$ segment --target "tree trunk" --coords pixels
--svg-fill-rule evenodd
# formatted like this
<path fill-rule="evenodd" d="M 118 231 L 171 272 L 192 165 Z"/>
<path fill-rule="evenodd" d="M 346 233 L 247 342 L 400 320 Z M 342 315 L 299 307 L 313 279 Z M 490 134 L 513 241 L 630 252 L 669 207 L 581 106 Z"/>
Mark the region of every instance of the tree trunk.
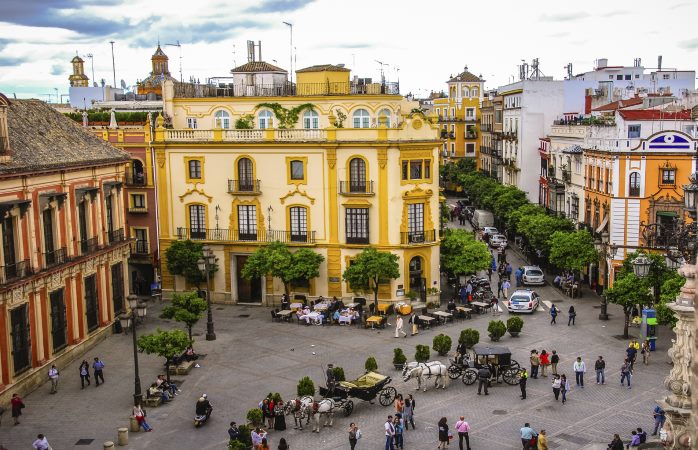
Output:
<path fill-rule="evenodd" d="M 165 364 L 166 372 L 166 378 L 169 385 L 170 382 L 170 374 L 169 369 L 171 360 L 170 358 L 166 358 L 166 366 Z"/>
<path fill-rule="evenodd" d="M 625 339 L 629 338 L 629 331 L 630 315 L 630 311 L 626 309 L 625 309 L 624 313 L 625 317 L 624 324 L 624 334 L 623 336 Z"/>
<path fill-rule="evenodd" d="M 190 347 L 192 348 L 193 351 L 193 342 L 192 331 L 193 325 L 189 326 L 188 327 L 188 331 L 190 343 Z"/>

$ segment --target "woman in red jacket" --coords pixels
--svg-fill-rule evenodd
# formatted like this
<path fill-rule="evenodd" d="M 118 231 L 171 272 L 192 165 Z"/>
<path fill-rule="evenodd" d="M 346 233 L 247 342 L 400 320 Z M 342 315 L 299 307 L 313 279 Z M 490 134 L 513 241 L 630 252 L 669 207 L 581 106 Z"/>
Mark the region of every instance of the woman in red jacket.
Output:
<path fill-rule="evenodd" d="M 543 377 L 547 377 L 547 376 L 546 372 L 547 368 L 550 364 L 549 354 L 545 350 L 541 350 L 540 357 L 539 355 L 541 370 L 541 376 Z"/>

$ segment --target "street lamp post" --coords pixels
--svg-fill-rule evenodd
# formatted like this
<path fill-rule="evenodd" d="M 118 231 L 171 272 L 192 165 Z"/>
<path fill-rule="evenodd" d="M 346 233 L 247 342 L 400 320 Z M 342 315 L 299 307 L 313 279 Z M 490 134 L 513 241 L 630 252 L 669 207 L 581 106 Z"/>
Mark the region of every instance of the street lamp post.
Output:
<path fill-rule="evenodd" d="M 134 381 L 134 405 L 138 405 L 142 399 L 141 384 L 139 374 L 137 339 L 136 330 L 138 319 L 143 319 L 147 313 L 147 307 L 146 303 L 138 301 L 138 297 L 135 295 L 129 295 L 127 299 L 130 309 L 130 313 L 121 315 L 119 319 L 121 325 L 123 329 L 127 329 L 130 327 L 132 330 L 134 363 L 134 372 L 135 376 Z"/>
<path fill-rule="evenodd" d="M 601 239 L 596 241 L 595 244 L 599 250 L 603 259 L 605 267 L 604 284 L 604 290 L 607 289 L 610 282 L 610 273 L 608 259 L 614 259 L 618 248 L 615 244 L 609 244 L 609 236 L 608 232 L 604 231 L 601 236 Z M 605 292 L 601 296 L 601 308 L 598 316 L 599 320 L 609 320 L 609 316 L 607 311 L 608 303 Z"/>
<path fill-rule="evenodd" d="M 214 325 L 212 313 L 212 308 L 209 285 L 210 285 L 210 271 L 215 261 L 215 257 L 212 251 L 208 248 L 204 248 L 203 258 L 198 260 L 197 264 L 200 271 L 205 272 L 206 276 L 206 296 L 208 309 L 207 314 L 207 327 L 206 340 L 211 341 L 216 339 L 216 335 L 214 329 Z"/>

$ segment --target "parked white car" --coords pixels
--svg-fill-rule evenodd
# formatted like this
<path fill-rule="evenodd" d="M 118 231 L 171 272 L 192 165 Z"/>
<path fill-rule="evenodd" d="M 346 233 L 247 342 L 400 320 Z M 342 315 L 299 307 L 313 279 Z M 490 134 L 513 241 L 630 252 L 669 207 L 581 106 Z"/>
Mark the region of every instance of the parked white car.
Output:
<path fill-rule="evenodd" d="M 522 281 L 524 285 L 545 285 L 545 280 L 543 271 L 537 266 L 524 266 L 523 268 Z"/>
<path fill-rule="evenodd" d="M 495 234 L 490 238 L 489 245 L 494 248 L 499 248 L 502 246 L 507 247 L 508 243 L 506 236 L 502 234 Z"/>
<path fill-rule="evenodd" d="M 496 227 L 483 227 L 483 233 L 485 233 L 489 235 L 490 236 L 492 236 L 499 233 Z"/>
<path fill-rule="evenodd" d="M 507 307 L 509 313 L 532 313 L 539 307 L 540 301 L 540 297 L 535 291 L 528 289 L 519 289 L 512 293 L 509 299 Z"/>

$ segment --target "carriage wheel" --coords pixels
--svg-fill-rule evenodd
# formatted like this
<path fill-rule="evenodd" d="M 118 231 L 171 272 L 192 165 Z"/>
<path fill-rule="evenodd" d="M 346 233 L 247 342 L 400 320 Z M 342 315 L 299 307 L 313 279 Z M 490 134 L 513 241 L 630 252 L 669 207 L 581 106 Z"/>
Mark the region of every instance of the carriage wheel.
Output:
<path fill-rule="evenodd" d="M 508 368 L 513 369 L 520 369 L 520 365 L 517 361 L 512 359 Z"/>
<path fill-rule="evenodd" d="M 463 373 L 462 382 L 467 385 L 471 385 L 474 384 L 477 378 L 477 372 L 472 369 L 468 369 Z"/>
<path fill-rule="evenodd" d="M 502 375 L 504 382 L 510 385 L 514 385 L 519 384 L 520 378 L 520 370 L 518 369 L 509 368 L 509 369 L 504 370 Z"/>
<path fill-rule="evenodd" d="M 379 403 L 383 406 L 388 406 L 392 404 L 397 394 L 396 388 L 392 387 L 387 387 L 382 389 L 379 393 Z"/>
<path fill-rule="evenodd" d="M 448 367 L 448 375 L 451 380 L 454 380 L 460 377 L 463 373 L 462 369 L 456 365 L 452 365 Z"/>
<path fill-rule="evenodd" d="M 344 416 L 347 417 L 351 415 L 353 410 L 354 405 L 352 400 L 347 400 L 343 406 Z"/>

